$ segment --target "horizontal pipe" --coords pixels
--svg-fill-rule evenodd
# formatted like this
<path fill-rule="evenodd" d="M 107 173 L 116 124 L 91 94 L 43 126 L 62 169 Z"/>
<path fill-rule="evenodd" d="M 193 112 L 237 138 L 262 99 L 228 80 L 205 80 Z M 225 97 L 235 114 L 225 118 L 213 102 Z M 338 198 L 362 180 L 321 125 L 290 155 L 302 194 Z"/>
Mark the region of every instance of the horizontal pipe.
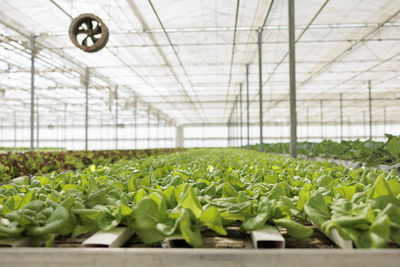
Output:
<path fill-rule="evenodd" d="M 211 122 L 205 123 L 200 122 L 196 123 L 182 123 L 181 125 L 184 127 L 197 127 L 201 128 L 206 127 L 227 127 L 226 123 L 215 122 Z M 82 124 L 52 124 L 47 123 L 47 125 L 41 125 L 39 129 L 49 128 L 49 130 L 54 130 L 58 128 L 82 128 L 85 126 Z M 388 120 L 387 121 L 375 120 L 373 123 L 374 127 L 381 126 L 385 125 L 390 127 L 390 125 L 400 125 L 400 121 Z M 267 122 L 264 122 L 264 127 L 273 126 L 289 126 L 289 121 L 271 121 Z M 321 121 L 317 120 L 318 121 L 298 121 L 297 126 L 319 126 Z M 356 121 L 343 120 L 344 126 L 363 126 L 364 126 L 364 121 L 360 120 Z M 114 128 L 116 124 L 88 124 L 92 128 Z M 324 121 L 324 126 L 336 126 L 340 127 L 340 120 L 330 121 Z M 175 129 L 175 125 L 170 126 L 165 124 L 160 124 L 160 129 L 164 129 L 168 130 Z M 5 129 L 14 129 L 14 123 L 12 124 L 4 125 L 0 125 L 0 128 Z M 119 124 L 119 128 L 124 128 L 135 127 L 136 124 Z M 16 129 L 22 129 L 31 127 L 27 124 L 18 124 Z M 136 127 L 140 130 L 139 128 L 147 128 L 147 123 L 138 123 Z M 250 126 L 258 127 L 259 123 L 257 122 L 250 122 Z M 152 128 L 157 128 L 159 127 L 157 123 L 151 123 L 150 126 Z"/>
<path fill-rule="evenodd" d="M 236 27 L 202 27 L 180 28 L 168 28 L 164 29 L 160 28 L 146 29 L 137 29 L 115 30 L 110 32 L 110 34 L 117 35 L 135 34 L 152 33 L 164 33 L 164 31 L 168 33 L 178 33 L 219 32 L 244 31 L 245 32 L 252 31 L 256 31 L 260 28 L 255 27 L 243 26 Z M 337 23 L 335 24 L 325 24 L 303 25 L 297 25 L 295 29 L 337 29 L 346 28 L 344 29 L 363 28 L 374 28 L 380 26 L 379 24 L 375 23 Z M 53 32 L 39 33 L 40 38 L 43 38 L 55 36 L 63 36 L 68 35 L 68 32 L 60 31 L 58 32 Z M 269 25 L 262 28 L 264 30 L 287 30 L 289 26 L 281 25 Z M 383 23 L 382 27 L 396 27 L 400 26 L 400 23 L 396 22 L 388 22 L 384 24 Z"/>

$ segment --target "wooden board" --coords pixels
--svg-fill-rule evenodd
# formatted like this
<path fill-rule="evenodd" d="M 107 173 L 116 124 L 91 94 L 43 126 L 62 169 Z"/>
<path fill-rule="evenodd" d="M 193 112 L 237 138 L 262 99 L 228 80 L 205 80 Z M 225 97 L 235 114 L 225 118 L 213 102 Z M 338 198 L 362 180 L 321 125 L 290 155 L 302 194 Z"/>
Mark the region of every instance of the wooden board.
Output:
<path fill-rule="evenodd" d="M 255 266 L 304 267 L 320 266 L 327 267 L 345 266 L 358 267 L 374 267 L 378 266 L 393 267 L 398 267 L 400 262 L 400 250 L 387 249 L 383 250 L 357 250 L 307 249 L 277 249 L 263 250 L 241 249 L 188 249 L 126 248 L 6 248 L 0 250 L 0 267 L 30 267 L 55 266 L 60 267 L 83 266 L 87 267 L 104 266 L 126 266 L 173 267 L 179 266 L 198 267 L 210 266 L 217 267 Z"/>

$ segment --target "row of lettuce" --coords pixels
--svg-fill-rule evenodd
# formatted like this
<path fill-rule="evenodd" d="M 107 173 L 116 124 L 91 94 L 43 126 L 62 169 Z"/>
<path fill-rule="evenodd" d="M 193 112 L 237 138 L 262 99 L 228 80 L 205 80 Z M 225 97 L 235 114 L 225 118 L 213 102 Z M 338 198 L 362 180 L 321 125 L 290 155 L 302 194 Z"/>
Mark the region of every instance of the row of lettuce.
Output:
<path fill-rule="evenodd" d="M 49 173 L 55 171 L 59 172 L 65 170 L 73 170 L 82 169 L 91 165 L 106 165 L 111 164 L 121 159 L 131 159 L 146 156 L 153 154 L 165 153 L 180 150 L 178 149 L 168 149 L 155 149 L 133 150 L 105 150 L 83 151 L 63 151 L 14 153 L 15 152 L 0 153 L 0 184 L 7 182 L 11 179 L 25 175 L 33 175 Z"/>
<path fill-rule="evenodd" d="M 338 159 L 355 161 L 364 163 L 368 166 L 376 166 L 380 164 L 390 165 L 394 168 L 400 168 L 400 137 L 386 134 L 387 140 L 383 142 L 369 140 L 365 141 L 355 140 L 344 140 L 337 142 L 329 140 L 325 140 L 321 142 L 299 142 L 297 146 L 298 154 L 308 157 L 320 157 Z M 264 144 L 264 151 L 272 153 L 281 153 L 290 154 L 290 143 L 270 143 L 268 144 Z M 251 147 L 256 150 L 260 149 L 258 144 Z"/>
<path fill-rule="evenodd" d="M 109 166 L 91 166 L 85 169 L 32 177 L 21 177 L 6 185 L 0 186 L 0 237 L 7 238 L 12 237 L 29 236 L 33 243 L 51 245 L 56 235 L 78 236 L 85 233 L 111 229 L 119 225 L 127 226 L 133 229 L 145 244 L 156 244 L 172 234 L 181 234 L 192 247 L 202 247 L 201 231 L 207 228 L 226 236 L 226 227 L 240 220 L 242 229 L 247 231 L 259 229 L 267 224 L 285 227 L 289 236 L 299 239 L 306 238 L 313 234 L 313 230 L 308 226 L 311 221 L 327 234 L 335 228 L 344 239 L 353 240 L 357 248 L 384 248 L 390 240 L 400 246 L 400 178 L 394 171 L 389 173 L 373 169 L 353 169 L 326 162 L 315 162 L 303 159 L 294 159 L 284 155 L 268 154 L 240 149 L 199 149 L 163 155 L 139 158 L 134 160 L 121 160 Z"/>

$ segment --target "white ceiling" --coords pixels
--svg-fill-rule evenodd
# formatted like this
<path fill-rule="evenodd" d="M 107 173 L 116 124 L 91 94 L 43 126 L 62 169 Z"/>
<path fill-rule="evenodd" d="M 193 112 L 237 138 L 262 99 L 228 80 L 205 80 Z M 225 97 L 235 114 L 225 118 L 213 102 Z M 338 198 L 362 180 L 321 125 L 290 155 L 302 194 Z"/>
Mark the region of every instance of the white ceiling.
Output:
<path fill-rule="evenodd" d="M 139 102 L 138 109 L 142 122 L 146 121 L 149 104 L 153 121 L 160 117 L 173 123 L 227 123 L 240 88 L 238 84 L 243 83 L 243 101 L 245 101 L 246 64 L 249 64 L 250 121 L 258 122 L 258 72 L 257 29 L 261 27 L 271 4 L 269 0 L 152 0 L 154 11 L 148 0 L 1 0 L 0 5 L 0 90 L 5 90 L 4 96 L 0 91 L 0 121 L 13 125 L 14 111 L 19 121 L 27 122 L 29 118 L 30 92 L 31 81 L 29 39 L 30 34 L 36 34 L 37 53 L 35 82 L 39 105 L 39 112 L 49 123 L 62 117 L 67 109 L 69 121 L 84 121 L 85 90 L 82 82 L 85 68 L 90 69 L 90 122 L 95 123 L 101 118 L 106 120 L 114 118 L 115 108 L 114 90 L 118 84 L 120 123 L 131 122 L 136 96 Z M 388 120 L 396 120 L 400 104 L 399 88 L 400 84 L 400 0 L 296 0 L 296 70 L 298 106 L 298 121 L 304 121 L 307 113 L 310 120 L 318 121 L 320 117 L 320 100 L 323 100 L 324 120 L 339 121 L 339 98 L 342 93 L 345 117 L 360 121 L 368 108 L 368 80 L 371 80 L 374 116 L 374 120 L 381 120 L 384 107 Z M 264 28 L 262 53 L 264 121 L 288 121 L 288 101 L 289 85 L 287 0 L 275 0 Z M 71 18 L 87 12 L 94 13 L 104 20 L 111 33 L 107 47 L 96 53 L 85 53 L 76 48 L 69 39 L 68 30 Z M 237 24 L 235 20 L 237 3 L 239 3 Z M 162 30 L 157 14 L 166 30 L 167 34 Z"/>

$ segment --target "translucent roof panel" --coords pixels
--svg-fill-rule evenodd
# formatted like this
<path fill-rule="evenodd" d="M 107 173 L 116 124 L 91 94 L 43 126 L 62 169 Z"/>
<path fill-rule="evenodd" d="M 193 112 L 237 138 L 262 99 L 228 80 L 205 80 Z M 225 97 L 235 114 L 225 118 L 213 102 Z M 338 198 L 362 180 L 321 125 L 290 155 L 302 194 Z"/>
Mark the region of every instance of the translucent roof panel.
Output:
<path fill-rule="evenodd" d="M 234 103 L 240 100 L 240 91 L 244 102 L 248 88 L 252 123 L 259 120 L 258 104 L 259 92 L 258 31 L 262 27 L 262 77 L 264 116 L 265 121 L 287 121 L 289 112 L 288 19 L 288 1 L 254 0 L 193 0 L 189 1 L 167 0 L 31 0 L 1 0 L 0 5 L 0 118 L 6 120 L 16 111 L 21 121 L 29 121 L 31 74 L 31 36 L 35 36 L 35 79 L 39 108 L 49 122 L 57 120 L 67 108 L 72 120 L 82 121 L 85 99 L 85 70 L 89 69 L 90 120 L 95 121 L 99 118 L 112 118 L 117 97 L 122 121 L 130 121 L 136 100 L 140 106 L 140 114 L 146 116 L 148 110 L 153 121 L 158 117 L 173 124 L 225 124 L 238 106 Z M 319 120 L 320 104 L 322 100 L 325 117 L 337 122 L 340 97 L 356 111 L 346 115 L 362 121 L 368 102 L 368 86 L 370 81 L 374 108 L 387 107 L 387 119 L 396 120 L 400 97 L 398 90 L 400 79 L 398 72 L 400 65 L 400 2 L 391 0 L 332 0 L 297 0 L 295 10 L 297 105 L 298 119 L 303 122 L 308 113 L 311 120 Z M 97 53 L 85 53 L 75 47 L 69 39 L 68 30 L 71 19 L 83 13 L 93 13 L 100 17 L 109 28 L 110 36 L 107 46 Z M 249 89 L 246 82 L 246 68 L 249 64 Z"/>

